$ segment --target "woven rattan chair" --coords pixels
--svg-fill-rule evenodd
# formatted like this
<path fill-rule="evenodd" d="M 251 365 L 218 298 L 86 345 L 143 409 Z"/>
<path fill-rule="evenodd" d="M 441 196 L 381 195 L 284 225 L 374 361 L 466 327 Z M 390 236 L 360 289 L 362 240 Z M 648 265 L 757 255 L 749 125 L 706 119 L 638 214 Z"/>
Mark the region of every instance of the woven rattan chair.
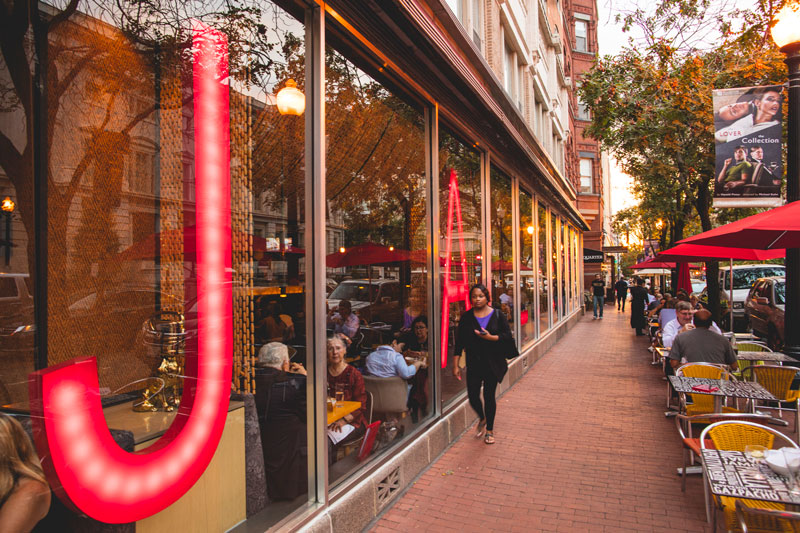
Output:
<path fill-rule="evenodd" d="M 676 376 L 728 380 L 731 378 L 730 374 L 724 366 L 708 363 L 688 363 L 676 369 Z M 714 396 L 705 394 L 689 394 L 692 400 L 692 404 L 686 404 L 685 399 L 685 395 L 682 395 L 681 404 L 682 411 L 688 415 L 693 415 L 714 413 Z M 724 405 L 721 412 L 732 413 L 736 413 L 740 412 L 738 409 Z"/>
<path fill-rule="evenodd" d="M 800 533 L 800 513 L 756 508 L 750 507 L 744 504 L 740 499 L 735 502 L 735 509 L 739 527 L 743 533 Z"/>
<path fill-rule="evenodd" d="M 695 456 L 699 457 L 701 454 L 700 438 L 693 436 L 693 426 L 702 424 L 707 425 L 722 421 L 747 421 L 759 423 L 766 423 L 772 418 L 768 415 L 762 414 L 738 413 L 718 413 L 714 414 L 687 415 L 677 414 L 675 417 L 676 426 L 682 441 L 683 449 L 682 489 L 685 493 L 687 463 L 694 464 L 694 460 Z M 715 447 L 712 441 L 708 440 L 706 443 L 706 448 L 713 448 Z"/>
<path fill-rule="evenodd" d="M 752 373 L 754 380 L 777 398 L 779 399 L 777 406 L 772 406 L 759 404 L 758 409 L 768 409 L 777 410 L 779 418 L 782 420 L 782 414 L 783 410 L 795 411 L 795 421 L 794 430 L 796 439 L 800 439 L 800 425 L 797 420 L 800 415 L 797 408 L 800 407 L 800 391 L 795 390 L 791 390 L 791 384 L 798 370 L 796 367 L 771 365 L 756 365 L 748 368 L 748 373 Z M 780 402 L 787 402 L 792 404 L 792 407 L 783 407 Z"/>
<path fill-rule="evenodd" d="M 788 447 L 798 448 L 797 444 L 781 433 L 769 427 L 746 421 L 723 421 L 712 424 L 704 429 L 700 436 L 700 442 L 701 450 L 711 448 L 704 444 L 710 440 L 715 449 L 744 451 L 746 445 L 762 445 L 769 449 Z M 765 509 L 784 510 L 785 506 L 779 503 L 722 496 L 713 496 L 714 506 L 710 509 L 713 521 L 713 530 L 716 531 L 716 509 L 722 509 L 725 520 L 725 529 L 731 531 L 737 529 L 738 521 L 736 516 L 735 501 L 741 501 L 746 507 Z M 710 500 L 708 484 L 704 483 L 708 512 Z M 777 440 L 779 446 L 775 446 Z"/>
<path fill-rule="evenodd" d="M 756 352 L 772 352 L 772 350 L 766 345 L 756 341 L 746 341 L 742 342 L 737 342 L 736 345 L 737 350 L 741 351 Z M 739 369 L 731 374 L 738 379 L 743 380 L 747 379 L 748 374 L 745 373 L 745 369 L 751 366 L 763 364 L 759 362 L 747 360 L 739 360 L 738 365 Z"/>

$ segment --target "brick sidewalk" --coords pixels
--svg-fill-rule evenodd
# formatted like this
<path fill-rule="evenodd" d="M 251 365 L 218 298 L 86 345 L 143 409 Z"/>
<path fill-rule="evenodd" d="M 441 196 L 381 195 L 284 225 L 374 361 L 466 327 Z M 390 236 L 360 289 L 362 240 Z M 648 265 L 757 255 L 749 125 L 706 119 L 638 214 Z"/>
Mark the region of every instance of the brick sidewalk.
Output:
<path fill-rule="evenodd" d="M 497 444 L 488 447 L 470 431 L 457 440 L 376 523 L 372 531 L 381 532 L 416 530 L 465 532 L 598 531 L 624 531 L 695 532 L 712 531 L 705 521 L 704 502 L 700 475 L 687 478 L 687 492 L 682 494 L 675 468 L 681 465 L 681 448 L 673 419 L 664 418 L 665 383 L 659 367 L 652 367 L 645 337 L 636 338 L 628 323 L 630 310 L 623 314 L 606 305 L 604 320 L 593 321 L 589 313 L 499 401 L 495 430 Z"/>

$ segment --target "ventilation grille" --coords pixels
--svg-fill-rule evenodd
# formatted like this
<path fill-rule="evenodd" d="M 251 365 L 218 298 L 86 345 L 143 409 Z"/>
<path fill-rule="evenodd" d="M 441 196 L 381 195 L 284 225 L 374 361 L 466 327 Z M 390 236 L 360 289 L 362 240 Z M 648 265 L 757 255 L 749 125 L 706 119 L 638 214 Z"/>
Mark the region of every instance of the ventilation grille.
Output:
<path fill-rule="evenodd" d="M 400 480 L 399 467 L 391 471 L 385 478 L 378 482 L 377 491 L 378 504 L 379 508 L 383 507 L 400 489 Z"/>

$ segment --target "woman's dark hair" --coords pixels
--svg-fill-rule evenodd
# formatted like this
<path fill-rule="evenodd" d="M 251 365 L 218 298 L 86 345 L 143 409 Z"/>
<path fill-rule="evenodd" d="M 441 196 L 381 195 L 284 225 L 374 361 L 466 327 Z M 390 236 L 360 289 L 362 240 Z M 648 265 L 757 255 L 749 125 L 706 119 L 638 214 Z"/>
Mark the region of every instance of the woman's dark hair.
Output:
<path fill-rule="evenodd" d="M 481 283 L 476 283 L 471 286 L 469 292 L 469 296 L 470 298 L 472 294 L 475 289 L 477 289 L 481 290 L 488 301 L 491 301 L 491 297 L 489 292 L 487 288 Z"/>
<path fill-rule="evenodd" d="M 423 323 L 427 328 L 428 326 L 428 322 L 427 317 L 423 315 L 420 315 L 413 319 L 413 320 L 410 326 L 410 327 L 412 331 L 417 323 Z"/>

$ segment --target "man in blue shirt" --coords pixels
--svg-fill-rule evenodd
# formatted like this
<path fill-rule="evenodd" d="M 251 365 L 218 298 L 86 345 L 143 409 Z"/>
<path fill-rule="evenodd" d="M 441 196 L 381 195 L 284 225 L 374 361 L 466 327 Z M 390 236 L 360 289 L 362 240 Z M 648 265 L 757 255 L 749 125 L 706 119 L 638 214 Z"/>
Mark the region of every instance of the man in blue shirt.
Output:
<path fill-rule="evenodd" d="M 403 379 L 408 379 L 415 375 L 418 369 L 426 367 L 424 361 L 415 361 L 411 364 L 407 364 L 402 354 L 404 344 L 395 339 L 391 345 L 384 345 L 380 346 L 374 351 L 367 356 L 366 363 L 367 372 L 371 375 L 377 377 L 399 377 Z"/>

